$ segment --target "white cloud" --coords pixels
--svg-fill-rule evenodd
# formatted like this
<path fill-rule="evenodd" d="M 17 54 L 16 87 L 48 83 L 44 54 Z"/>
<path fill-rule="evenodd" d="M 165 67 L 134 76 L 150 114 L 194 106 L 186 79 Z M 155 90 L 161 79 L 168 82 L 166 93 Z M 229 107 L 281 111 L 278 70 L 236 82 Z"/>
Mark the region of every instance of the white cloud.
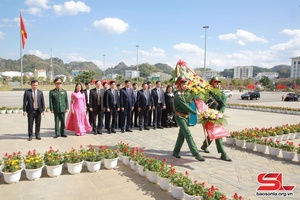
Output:
<path fill-rule="evenodd" d="M 300 48 L 300 31 L 299 29 L 297 30 L 284 29 L 282 32 L 279 33 L 291 36 L 291 38 L 288 42 L 282 43 L 275 45 L 271 46 L 271 49 L 277 51 L 283 51 L 290 50 L 295 51 L 295 54 Z M 299 56 L 296 53 L 295 55 L 291 55 L 294 56 Z"/>
<path fill-rule="evenodd" d="M 45 54 L 38 50 L 29 50 L 29 54 L 31 54 L 39 57 L 43 59 L 47 59 L 51 57 L 50 56 L 49 54 Z"/>
<path fill-rule="evenodd" d="M 53 7 L 54 10 L 57 15 L 75 15 L 79 13 L 80 12 L 88 12 L 88 14 L 91 10 L 91 8 L 85 4 L 86 3 L 80 1 L 76 2 L 72 1 L 67 1 L 69 2 L 65 2 L 62 6 L 61 4 L 55 5 Z"/>
<path fill-rule="evenodd" d="M 4 35 L 4 33 L 0 31 L 0 40 L 3 40 L 4 38 L 5 33 Z"/>
<path fill-rule="evenodd" d="M 0 20 L 5 23 L 11 22 L 10 21 L 10 19 L 8 18 L 4 18 Z"/>
<path fill-rule="evenodd" d="M 199 55 L 199 54 L 203 54 L 204 51 L 196 45 L 195 45 L 188 43 L 180 43 L 175 45 L 174 44 L 173 49 L 174 49 L 180 52 L 191 53 Z"/>
<path fill-rule="evenodd" d="M 159 48 L 153 47 L 151 51 L 140 50 L 139 53 L 142 55 L 152 57 L 164 57 L 165 55 L 165 51 L 163 49 Z"/>
<path fill-rule="evenodd" d="M 28 13 L 32 15 L 41 15 L 42 11 L 42 9 L 40 8 L 34 7 L 32 7 L 28 9 Z"/>
<path fill-rule="evenodd" d="M 239 45 L 246 45 L 246 43 L 258 42 L 261 43 L 267 43 L 268 41 L 261 37 L 259 37 L 252 33 L 244 30 L 237 30 L 237 32 L 233 34 L 233 33 L 226 34 L 222 35 L 220 35 L 217 37 L 221 40 L 232 40 L 236 41 Z"/>
<path fill-rule="evenodd" d="M 103 32 L 115 33 L 116 34 L 121 34 L 128 30 L 129 26 L 127 22 L 126 24 L 123 20 L 116 18 L 103 18 L 105 19 L 99 20 L 94 21 L 93 26 L 97 29 Z"/>
<path fill-rule="evenodd" d="M 27 6 L 37 8 L 41 8 L 46 9 L 50 8 L 49 4 L 48 6 L 49 0 L 26 0 L 25 3 Z"/>

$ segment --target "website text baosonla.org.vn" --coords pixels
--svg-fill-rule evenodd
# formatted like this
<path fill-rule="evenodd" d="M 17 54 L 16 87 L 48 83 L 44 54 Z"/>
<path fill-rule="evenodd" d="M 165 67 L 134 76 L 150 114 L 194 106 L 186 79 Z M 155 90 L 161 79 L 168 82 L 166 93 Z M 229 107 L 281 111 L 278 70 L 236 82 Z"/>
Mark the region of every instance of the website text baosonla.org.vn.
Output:
<path fill-rule="evenodd" d="M 261 197 L 287 197 L 295 195 L 292 193 L 294 192 L 275 192 L 277 191 L 271 192 L 258 192 L 257 190 L 256 195 L 256 196 Z"/>

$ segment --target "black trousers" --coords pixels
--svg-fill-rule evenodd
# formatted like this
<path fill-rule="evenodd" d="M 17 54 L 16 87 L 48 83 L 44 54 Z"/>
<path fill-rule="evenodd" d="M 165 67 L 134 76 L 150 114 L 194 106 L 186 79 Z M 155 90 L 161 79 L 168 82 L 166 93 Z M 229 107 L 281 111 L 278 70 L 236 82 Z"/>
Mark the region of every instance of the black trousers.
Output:
<path fill-rule="evenodd" d="M 148 126 L 149 109 L 149 107 L 148 106 L 146 107 L 141 109 L 141 111 L 139 113 L 139 127 L 142 128 L 147 128 Z"/>
<path fill-rule="evenodd" d="M 88 108 L 86 113 L 88 116 L 90 125 L 92 125 L 93 121 L 93 117 L 92 110 L 91 112 Z M 86 106 L 89 107 L 89 105 Z"/>
<path fill-rule="evenodd" d="M 162 103 L 158 103 L 156 106 L 153 115 L 154 113 L 153 120 L 153 127 L 162 127 L 161 120 L 162 122 L 162 107 L 163 107 Z"/>
<path fill-rule="evenodd" d="M 138 108 L 138 103 L 136 102 L 134 106 L 134 110 L 132 111 L 132 115 L 131 120 L 132 118 L 131 122 L 131 125 L 138 126 L 138 119 L 139 115 Z"/>
<path fill-rule="evenodd" d="M 33 137 L 33 126 L 35 120 L 35 137 L 40 137 L 40 132 L 41 118 L 41 114 L 39 110 L 35 110 L 31 113 L 27 113 L 28 121 L 28 135 L 29 137 Z"/>
<path fill-rule="evenodd" d="M 124 108 L 124 112 L 120 111 L 121 113 L 121 130 L 125 130 L 126 128 L 126 130 L 130 129 L 131 125 L 131 115 L 132 111 L 130 106 Z"/>
<path fill-rule="evenodd" d="M 97 131 L 100 132 L 102 131 L 103 124 L 103 120 L 102 115 L 103 112 L 100 105 L 97 108 L 97 110 L 93 110 L 92 115 L 93 115 L 92 118 L 93 120 L 91 126 L 92 124 L 92 128 L 95 133 L 97 133 Z M 96 122 L 97 120 L 97 124 Z"/>
<path fill-rule="evenodd" d="M 110 112 L 107 112 L 106 110 L 105 115 L 105 125 L 106 129 L 110 130 L 114 130 L 116 129 L 117 115 L 118 114 L 116 104 L 111 110 L 110 108 Z"/>

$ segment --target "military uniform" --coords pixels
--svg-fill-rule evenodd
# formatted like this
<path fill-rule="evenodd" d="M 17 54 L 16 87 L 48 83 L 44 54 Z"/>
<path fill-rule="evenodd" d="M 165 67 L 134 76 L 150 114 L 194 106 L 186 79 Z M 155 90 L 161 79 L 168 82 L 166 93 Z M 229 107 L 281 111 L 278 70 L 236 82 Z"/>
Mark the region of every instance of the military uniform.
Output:
<path fill-rule="evenodd" d="M 175 146 L 173 152 L 173 156 L 179 158 L 180 158 L 179 154 L 185 138 L 192 154 L 196 159 L 200 161 L 204 161 L 204 158 L 200 155 L 197 147 L 194 141 L 190 131 L 188 127 L 189 119 L 189 113 L 196 114 L 197 114 L 197 112 L 189 107 L 185 100 L 184 96 L 179 92 L 177 92 L 174 98 L 175 115 L 175 119 L 176 121 L 178 126 L 180 127 L 179 132 Z"/>
<path fill-rule="evenodd" d="M 219 110 L 220 112 L 224 113 L 226 106 L 226 102 L 227 98 L 226 97 L 223 93 L 222 94 L 218 88 L 217 90 L 213 91 L 210 93 L 211 97 L 208 101 L 207 103 L 211 109 Z M 221 153 L 221 159 L 228 161 L 232 161 L 231 160 L 227 155 L 224 149 L 223 144 L 223 139 L 221 138 L 217 139 L 215 139 L 215 141 L 218 153 Z M 205 139 L 202 146 L 201 145 L 201 149 L 205 151 L 206 153 L 210 153 L 209 152 L 207 148 L 211 143 L 213 141 L 211 140 L 207 137 L 208 145 Z M 218 82 L 220 82 L 218 78 L 217 77 L 213 77 L 210 83 L 212 84 L 217 81 Z"/>
<path fill-rule="evenodd" d="M 65 113 L 68 109 L 69 110 L 68 98 L 66 90 L 62 89 L 59 89 L 59 90 L 56 88 L 49 92 L 49 99 L 50 111 L 54 113 L 55 129 L 55 137 L 62 136 L 66 136 L 65 133 Z M 61 123 L 61 125 L 59 128 L 59 123 Z"/>

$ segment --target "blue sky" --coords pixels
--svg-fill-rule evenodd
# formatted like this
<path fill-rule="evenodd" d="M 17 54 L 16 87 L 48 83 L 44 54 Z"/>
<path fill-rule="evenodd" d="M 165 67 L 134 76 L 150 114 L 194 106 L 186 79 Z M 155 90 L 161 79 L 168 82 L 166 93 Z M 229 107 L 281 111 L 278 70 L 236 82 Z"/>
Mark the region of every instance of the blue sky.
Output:
<path fill-rule="evenodd" d="M 28 38 L 22 54 L 33 54 L 43 58 L 50 58 L 50 48 L 52 48 L 52 56 L 61 58 L 66 63 L 73 61 L 93 61 L 99 68 L 103 69 L 103 54 L 105 54 L 105 68 L 112 67 L 123 61 L 127 65 L 137 65 L 137 49 L 135 45 L 139 45 L 138 52 L 138 63 L 165 63 L 174 67 L 179 58 L 185 60 L 190 67 L 203 67 L 204 55 L 205 32 L 203 26 L 210 26 L 207 30 L 207 53 L 206 66 L 218 71 L 240 65 L 252 65 L 269 68 L 281 64 L 290 64 L 290 57 L 300 56 L 300 0 L 229 0 L 223 1 L 219 0 L 153 0 L 149 1 L 141 0 L 90 0 L 74 1 L 52 0 L 26 0 L 22 1 L 8 0 L 0 0 L 0 57 L 7 59 L 19 59 L 20 38 L 19 33 L 19 11 L 22 11 Z"/>

